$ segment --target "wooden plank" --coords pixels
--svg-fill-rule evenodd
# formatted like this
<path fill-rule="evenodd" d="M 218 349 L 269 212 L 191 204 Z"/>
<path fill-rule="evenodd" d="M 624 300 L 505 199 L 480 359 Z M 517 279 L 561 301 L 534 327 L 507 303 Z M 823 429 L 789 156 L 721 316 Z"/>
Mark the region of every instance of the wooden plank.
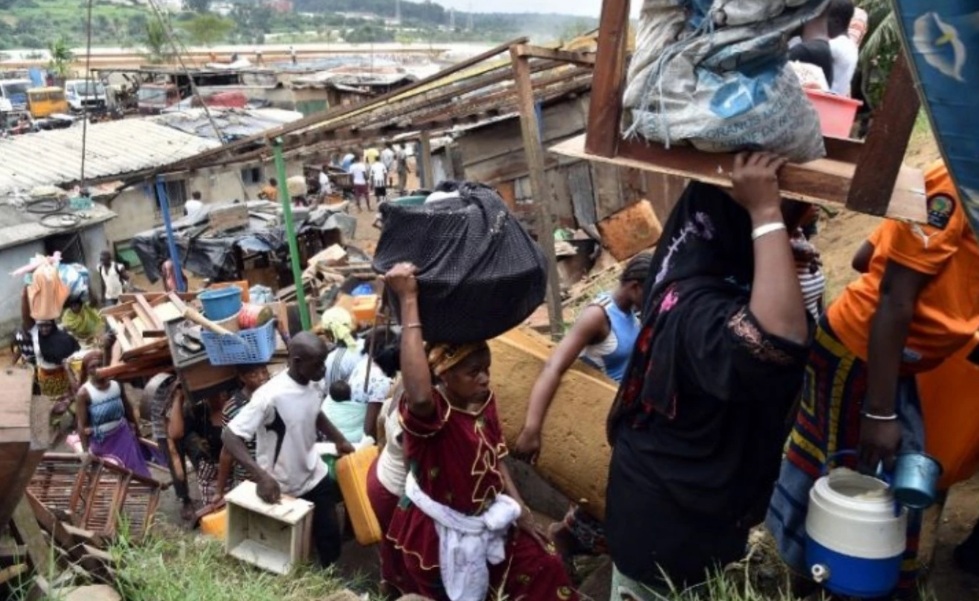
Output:
<path fill-rule="evenodd" d="M 616 155 L 620 134 L 622 99 L 626 69 L 626 53 L 628 38 L 630 4 L 629 0 L 604 0 L 601 14 L 596 58 L 585 147 L 589 154 L 607 157 L 612 157 Z"/>
<path fill-rule="evenodd" d="M 511 58 L 519 103 L 521 127 L 526 158 L 530 176 L 533 197 L 539 219 L 538 242 L 542 248 L 548 263 L 548 297 L 547 304 L 552 336 L 556 339 L 562 335 L 564 330 L 563 313 L 561 305 L 560 283 L 554 247 L 554 229 L 550 210 L 551 196 L 545 177 L 545 158 L 543 146 L 540 137 L 540 126 L 534 96 L 528 59 L 520 57 L 516 47 L 511 47 Z"/>
<path fill-rule="evenodd" d="M 15 508 L 12 518 L 17 537 L 23 545 L 27 546 L 27 555 L 34 569 L 37 574 L 47 574 L 49 569 L 49 550 L 29 501 L 25 496 L 20 501 Z"/>
<path fill-rule="evenodd" d="M 116 334 L 116 339 L 121 349 L 123 354 L 130 353 L 133 347 L 128 337 L 125 327 L 114 317 L 110 315 L 105 315 L 104 317 L 111 330 Z"/>
<path fill-rule="evenodd" d="M 6 583 L 24 574 L 28 571 L 28 566 L 22 563 L 18 563 L 7 567 L 0 570 L 0 584 Z"/>
<path fill-rule="evenodd" d="M 920 107 L 920 101 L 904 52 L 899 52 L 898 58 L 891 71 L 881 105 L 874 113 L 873 121 L 865 143 L 861 159 L 854 172 L 846 203 L 847 209 L 869 214 L 882 216 L 888 213 L 908 145 Z M 922 201 L 922 210 L 926 207 Z"/>
<path fill-rule="evenodd" d="M 580 227 L 594 225 L 597 221 L 590 164 L 582 160 L 562 169 L 568 179 L 574 216 Z"/>
<path fill-rule="evenodd" d="M 700 152 L 690 147 L 674 147 L 668 150 L 658 144 L 623 141 L 617 157 L 606 157 L 590 154 L 585 149 L 584 136 L 551 147 L 551 152 L 618 166 L 699 180 L 726 188 L 731 188 L 730 172 L 733 167 L 733 155 Z M 845 205 L 855 166 L 844 162 L 823 159 L 801 165 L 791 164 L 785 166 L 780 173 L 780 189 L 784 198 L 838 208 Z M 926 223 L 924 178 L 921 170 L 905 166 L 901 170 L 886 216 L 898 220 L 921 223 Z"/>
<path fill-rule="evenodd" d="M 121 319 L 124 329 L 132 343 L 132 347 L 140 347 L 144 346 L 145 342 L 140 332 L 136 327 L 131 317 L 127 316 L 123 316 Z"/>
<path fill-rule="evenodd" d="M 26 557 L 27 547 L 23 545 L 13 544 L 0 544 L 0 561 L 7 562 L 15 562 Z"/>
<path fill-rule="evenodd" d="M 43 457 L 46 446 L 46 441 L 27 441 L 23 442 L 10 442 L 0 445 L 0 482 L 2 486 L 0 490 L 0 517 L 2 525 L 9 522 L 29 483 L 37 466 Z M 27 435 L 30 436 L 30 428 Z"/>
<path fill-rule="evenodd" d="M 595 66 L 595 58 L 594 54 L 581 52 L 567 51 L 526 44 L 515 45 L 518 56 L 523 57 L 538 58 L 588 66 Z"/>
<path fill-rule="evenodd" d="M 430 134 L 428 131 L 422 131 L 420 138 L 421 142 L 422 166 L 423 167 L 422 174 L 424 177 L 423 187 L 430 189 L 434 189 L 436 182 L 434 182 L 434 168 L 432 156 L 432 152 Z"/>
<path fill-rule="evenodd" d="M 160 320 L 150 303 L 143 295 L 137 295 L 136 300 L 136 304 L 137 314 L 143 319 L 147 329 L 161 331 L 165 328 L 162 320 Z"/>
<path fill-rule="evenodd" d="M 169 292 L 169 298 L 171 303 L 180 313 L 181 318 L 185 314 L 187 306 L 182 298 L 177 294 L 173 292 Z"/>

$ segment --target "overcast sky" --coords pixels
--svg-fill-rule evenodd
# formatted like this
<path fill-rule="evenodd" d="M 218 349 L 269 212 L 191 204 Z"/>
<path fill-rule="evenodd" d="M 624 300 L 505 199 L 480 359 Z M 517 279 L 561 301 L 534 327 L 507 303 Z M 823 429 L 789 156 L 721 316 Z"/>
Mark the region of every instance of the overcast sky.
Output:
<path fill-rule="evenodd" d="M 443 0 L 434 0 L 444 6 L 466 11 L 471 9 L 475 12 L 516 12 L 563 13 L 598 17 L 600 12 L 601 0 Z M 632 0 L 633 10 L 641 4 L 641 0 Z"/>

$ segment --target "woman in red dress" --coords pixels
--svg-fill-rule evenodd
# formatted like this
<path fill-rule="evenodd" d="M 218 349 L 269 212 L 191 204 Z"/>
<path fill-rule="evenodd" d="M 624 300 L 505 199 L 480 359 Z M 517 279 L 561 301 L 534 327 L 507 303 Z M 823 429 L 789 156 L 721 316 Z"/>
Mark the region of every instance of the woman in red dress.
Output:
<path fill-rule="evenodd" d="M 456 345 L 433 345 L 426 356 L 419 318 L 415 267 L 400 263 L 385 276 L 386 285 L 399 296 L 402 322 L 401 363 L 404 392 L 400 402 L 404 449 L 409 470 L 404 497 L 393 515 L 383 548 L 382 579 L 405 594 L 414 593 L 441 601 L 482 601 L 490 594 L 503 594 L 506 598 L 539 601 L 578 599 L 562 563 L 522 501 L 502 460 L 507 451 L 489 384 L 490 350 L 485 342 Z"/>

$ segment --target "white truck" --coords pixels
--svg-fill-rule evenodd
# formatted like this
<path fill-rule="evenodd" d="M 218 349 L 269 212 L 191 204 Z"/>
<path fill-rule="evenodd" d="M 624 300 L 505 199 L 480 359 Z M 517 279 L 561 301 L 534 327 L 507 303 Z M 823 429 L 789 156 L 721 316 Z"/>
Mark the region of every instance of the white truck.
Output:
<path fill-rule="evenodd" d="M 65 96 L 69 104 L 70 110 L 75 113 L 80 113 L 86 111 L 100 113 L 106 111 L 108 107 L 108 98 L 105 86 L 97 80 L 76 79 L 65 81 Z"/>

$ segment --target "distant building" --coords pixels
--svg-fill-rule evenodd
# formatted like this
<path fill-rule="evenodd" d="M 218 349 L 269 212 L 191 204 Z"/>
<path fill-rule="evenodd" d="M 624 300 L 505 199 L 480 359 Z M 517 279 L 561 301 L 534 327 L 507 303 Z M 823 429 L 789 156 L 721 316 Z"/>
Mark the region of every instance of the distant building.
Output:
<path fill-rule="evenodd" d="M 294 5 L 292 0 L 263 0 L 262 5 L 278 13 L 290 13 L 294 11 Z"/>

